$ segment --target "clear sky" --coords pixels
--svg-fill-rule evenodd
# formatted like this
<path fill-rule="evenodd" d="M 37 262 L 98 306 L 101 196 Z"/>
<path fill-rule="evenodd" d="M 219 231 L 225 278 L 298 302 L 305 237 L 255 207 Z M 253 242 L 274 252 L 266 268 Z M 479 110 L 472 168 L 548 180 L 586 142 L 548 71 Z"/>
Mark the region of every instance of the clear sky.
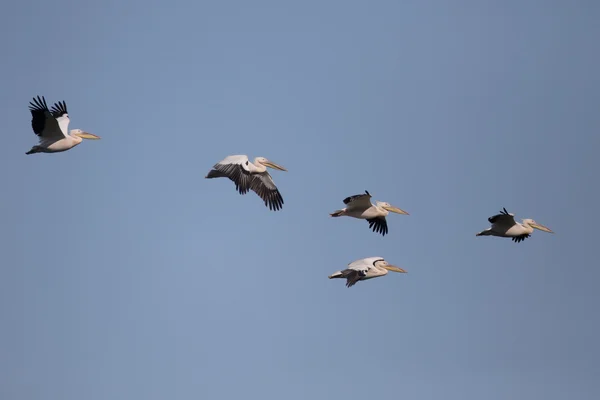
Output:
<path fill-rule="evenodd" d="M 596 1 L 212 1 L 55 1 L 6 2 L 0 16 L 3 126 L 0 153 L 0 398 L 8 400 L 311 399 L 475 399 L 600 399 L 600 349 L 598 237 L 600 114 L 600 3 Z M 283 211 L 271 213 L 253 192 L 241 197 L 230 181 L 203 179 L 214 163 L 231 154 L 268 157 L 290 171 L 271 173 L 285 200 Z M 24 155 L 36 142 L 27 103 L 38 93 L 51 102 L 66 100 L 73 128 L 82 128 L 103 137 L 61 154 Z M 371 232 L 365 221 L 329 217 L 345 197 L 365 191 L 411 213 L 388 217 L 390 233 L 384 237 Z M 476 235 L 503 206 L 520 218 L 533 218 L 557 232 L 553 235 L 538 231 L 523 243 Z M 345 287 L 342 280 L 327 280 L 328 275 L 358 258 L 380 256 L 409 271 Z"/>

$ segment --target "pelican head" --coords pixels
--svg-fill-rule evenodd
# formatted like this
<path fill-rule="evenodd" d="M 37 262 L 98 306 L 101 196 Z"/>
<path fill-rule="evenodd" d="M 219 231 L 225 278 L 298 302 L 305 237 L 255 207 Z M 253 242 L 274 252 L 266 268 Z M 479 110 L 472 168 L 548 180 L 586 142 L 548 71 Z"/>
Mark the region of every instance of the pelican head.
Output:
<path fill-rule="evenodd" d="M 386 210 L 389 212 L 391 212 L 404 215 L 410 215 L 405 211 L 393 206 L 386 202 L 381 202 L 377 201 L 376 204 L 377 206 Z"/>
<path fill-rule="evenodd" d="M 283 171 L 287 171 L 284 167 L 280 166 L 273 162 L 263 157 L 258 157 L 255 159 L 255 163 L 259 163 L 265 166 L 275 169 Z"/>
<path fill-rule="evenodd" d="M 94 140 L 98 140 L 101 138 L 100 137 L 90 133 L 84 131 L 80 129 L 74 129 L 70 131 L 70 135 L 78 137 L 84 139 Z"/>
<path fill-rule="evenodd" d="M 552 230 L 545 226 L 537 223 L 532 219 L 523 219 L 523 224 L 542 231 L 550 233 L 554 233 Z"/>
<path fill-rule="evenodd" d="M 385 260 L 381 260 L 376 262 L 376 266 L 383 268 L 389 271 L 401 273 L 406 273 L 406 270 L 390 264 L 386 261 Z"/>

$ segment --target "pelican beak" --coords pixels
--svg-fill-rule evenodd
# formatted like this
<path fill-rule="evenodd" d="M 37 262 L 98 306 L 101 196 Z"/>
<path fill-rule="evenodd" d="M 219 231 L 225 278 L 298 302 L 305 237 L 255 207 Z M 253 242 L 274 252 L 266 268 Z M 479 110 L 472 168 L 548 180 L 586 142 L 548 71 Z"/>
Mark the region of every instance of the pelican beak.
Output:
<path fill-rule="evenodd" d="M 286 169 L 270 161 L 267 161 L 263 163 L 264 165 L 272 168 L 275 169 L 283 171 L 287 171 Z"/>
<path fill-rule="evenodd" d="M 387 211 L 392 212 L 399 214 L 405 215 L 409 215 L 409 213 L 405 211 L 393 206 L 388 206 L 390 207 L 384 207 Z"/>
<path fill-rule="evenodd" d="M 530 226 L 536 229 L 546 232 L 551 233 L 555 233 L 552 230 L 545 226 L 538 224 L 531 224 Z"/>
<path fill-rule="evenodd" d="M 98 136 L 87 132 L 81 132 L 73 134 L 84 139 L 95 140 L 97 140 L 102 139 Z"/>
<path fill-rule="evenodd" d="M 388 265 L 384 267 L 384 268 L 390 271 L 401 273 L 406 273 L 407 271 L 401 268 L 397 267 L 393 265 Z"/>

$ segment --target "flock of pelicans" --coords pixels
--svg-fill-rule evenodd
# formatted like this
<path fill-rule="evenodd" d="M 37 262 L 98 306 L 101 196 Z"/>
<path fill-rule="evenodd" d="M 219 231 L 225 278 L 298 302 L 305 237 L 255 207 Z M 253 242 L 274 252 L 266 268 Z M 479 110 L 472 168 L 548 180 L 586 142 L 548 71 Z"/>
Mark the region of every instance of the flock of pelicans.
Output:
<path fill-rule="evenodd" d="M 215 164 L 205 178 L 227 178 L 234 182 L 237 191 L 243 195 L 251 190 L 257 194 L 271 210 L 276 211 L 283 207 L 284 201 L 271 176 L 267 171 L 267 167 L 283 171 L 285 168 L 263 157 L 256 157 L 253 163 L 244 155 L 232 155 Z M 70 121 L 65 101 L 55 103 L 50 110 L 44 97 L 37 96 L 30 104 L 33 131 L 39 138 L 39 143 L 25 154 L 62 152 L 71 149 L 81 143 L 82 139 L 99 140 L 98 136 L 78 129 L 68 130 Z M 391 212 L 408 216 L 408 213 L 385 202 L 371 203 L 371 195 L 366 190 L 365 193 L 347 197 L 343 201 L 346 207 L 329 214 L 333 217 L 345 216 L 366 220 L 373 231 L 384 236 L 388 231 L 386 216 Z M 552 233 L 553 231 L 531 219 L 524 219 L 521 223 L 514 221 L 514 215 L 504 210 L 488 219 L 492 226 L 476 234 L 476 236 L 494 236 L 510 238 L 515 242 L 521 242 L 530 236 L 534 229 Z M 351 287 L 359 281 L 384 276 L 390 271 L 405 273 L 405 270 L 390 264 L 381 257 L 370 257 L 351 262 L 346 269 L 335 272 L 329 278 L 346 278 L 346 286 Z"/>

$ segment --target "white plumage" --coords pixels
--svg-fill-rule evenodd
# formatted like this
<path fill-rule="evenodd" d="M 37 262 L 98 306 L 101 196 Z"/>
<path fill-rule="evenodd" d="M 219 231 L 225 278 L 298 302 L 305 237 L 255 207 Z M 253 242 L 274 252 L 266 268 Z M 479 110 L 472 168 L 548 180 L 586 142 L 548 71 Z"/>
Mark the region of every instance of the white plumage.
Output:
<path fill-rule="evenodd" d="M 530 237 L 531 233 L 536 229 L 550 233 L 554 233 L 552 230 L 536 222 L 532 219 L 523 219 L 521 223 L 517 223 L 514 219 L 514 214 L 508 213 L 505 208 L 497 214 L 487 219 L 492 225 L 491 227 L 476 234 L 476 236 L 494 236 L 512 238 L 513 241 L 518 243 Z"/>
<path fill-rule="evenodd" d="M 339 278 L 346 279 L 346 287 L 351 287 L 359 281 L 366 280 L 382 276 L 387 275 L 389 271 L 404 273 L 407 272 L 403 269 L 390 264 L 381 257 L 370 257 L 368 258 L 360 259 L 348 264 L 348 268 L 336 272 L 327 277 L 330 279 Z"/>
<path fill-rule="evenodd" d="M 213 166 L 213 168 L 206 176 L 207 179 L 224 177 L 228 178 L 235 183 L 236 189 L 240 194 L 244 195 L 250 190 L 254 191 L 264 202 L 271 210 L 276 211 L 281 209 L 284 203 L 283 199 L 271 176 L 268 172 L 266 166 L 283 171 L 287 171 L 286 169 L 263 157 L 256 157 L 253 163 L 249 162 L 247 155 L 230 155 Z"/>

